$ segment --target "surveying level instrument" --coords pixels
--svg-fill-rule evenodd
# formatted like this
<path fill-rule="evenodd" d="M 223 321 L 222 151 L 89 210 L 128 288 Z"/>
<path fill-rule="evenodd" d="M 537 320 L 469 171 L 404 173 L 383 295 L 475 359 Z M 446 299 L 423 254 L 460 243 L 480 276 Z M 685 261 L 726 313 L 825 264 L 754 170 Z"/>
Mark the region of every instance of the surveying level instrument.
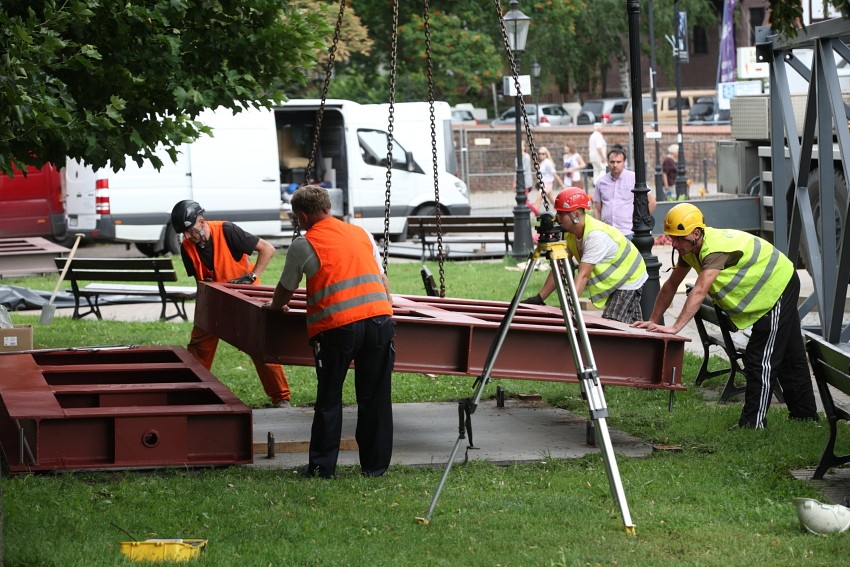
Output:
<path fill-rule="evenodd" d="M 572 272 L 569 265 L 567 249 L 560 226 L 556 225 L 554 215 L 548 211 L 539 216 L 538 243 L 530 255 L 519 286 L 501 323 L 485 362 L 483 372 L 476 380 L 473 386 L 476 390 L 473 396 L 460 401 L 458 411 L 459 417 L 458 436 L 428 511 L 424 518 L 417 518 L 420 523 L 428 525 L 463 440 L 467 434 L 469 439 L 464 462 L 468 461 L 468 449 L 475 449 L 472 438 L 471 416 L 475 411 L 491 375 L 496 360 L 517 310 L 518 306 L 539 259 L 543 257 L 548 259 L 558 295 L 583 397 L 588 403 L 591 418 L 595 427 L 596 443 L 601 449 L 612 494 L 619 507 L 627 535 L 635 535 L 635 527 L 632 522 L 606 422 L 608 411 L 580 306 Z"/>

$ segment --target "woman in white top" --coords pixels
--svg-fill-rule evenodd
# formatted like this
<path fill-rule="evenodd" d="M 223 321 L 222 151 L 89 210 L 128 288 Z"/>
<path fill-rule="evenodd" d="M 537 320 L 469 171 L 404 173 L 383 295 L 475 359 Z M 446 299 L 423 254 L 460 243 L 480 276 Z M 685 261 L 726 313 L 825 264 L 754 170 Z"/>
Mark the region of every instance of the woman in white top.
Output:
<path fill-rule="evenodd" d="M 583 188 L 581 173 L 585 167 L 586 163 L 578 152 L 573 152 L 569 145 L 565 144 L 563 148 L 563 165 L 564 185 Z"/>
<path fill-rule="evenodd" d="M 566 187 L 558 175 L 554 162 L 551 157 L 549 150 L 545 147 L 538 148 L 538 155 L 540 172 L 547 198 L 551 205 L 554 203 L 554 197 L 552 193 L 555 181 L 563 188 Z M 543 193 L 538 196 L 537 208 L 540 209 L 543 205 Z"/>

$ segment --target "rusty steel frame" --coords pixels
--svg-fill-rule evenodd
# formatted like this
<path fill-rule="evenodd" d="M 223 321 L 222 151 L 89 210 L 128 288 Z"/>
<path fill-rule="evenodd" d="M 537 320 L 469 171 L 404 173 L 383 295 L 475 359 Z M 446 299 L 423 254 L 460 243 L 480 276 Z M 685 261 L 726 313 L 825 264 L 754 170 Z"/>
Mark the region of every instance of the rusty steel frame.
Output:
<path fill-rule="evenodd" d="M 53 273 L 57 272 L 53 259 L 58 256 L 62 257 L 68 253 L 69 249 L 41 237 L 0 238 L 0 277 L 13 277 L 25 275 Z"/>
<path fill-rule="evenodd" d="M 168 466 L 207 466 L 252 463 L 253 428 L 251 410 L 184 349 L 165 347 L 145 347 L 119 350 L 66 351 L 0 355 L 0 439 L 4 459 L 10 472 L 47 471 L 66 469 L 150 468 Z"/>
<path fill-rule="evenodd" d="M 505 302 L 399 295 L 393 295 L 396 351 L 395 371 L 472 376 L 480 376 L 490 347 L 509 305 Z M 248 354 L 270 362 L 306 366 L 314 365 L 312 350 L 307 342 L 304 289 L 298 290 L 290 303 L 291 310 L 283 314 L 263 309 L 262 305 L 270 301 L 273 293 L 272 287 L 214 283 L 199 285 L 194 323 Z M 681 374 L 686 338 L 675 335 L 646 332 L 618 322 L 584 315 L 602 384 L 682 391 Z M 495 378 L 567 382 L 578 382 L 561 311 L 554 307 L 520 304 L 492 373 Z"/>

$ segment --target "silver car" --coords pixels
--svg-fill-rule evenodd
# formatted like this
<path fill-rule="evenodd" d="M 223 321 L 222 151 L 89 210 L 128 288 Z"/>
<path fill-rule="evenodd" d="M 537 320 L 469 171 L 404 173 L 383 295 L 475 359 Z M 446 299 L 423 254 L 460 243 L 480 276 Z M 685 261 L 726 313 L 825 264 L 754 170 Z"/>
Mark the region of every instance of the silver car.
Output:
<path fill-rule="evenodd" d="M 572 124 L 572 119 L 568 112 L 560 104 L 525 104 L 526 113 L 529 117 L 532 126 L 567 126 Z M 491 126 L 510 125 L 515 125 L 516 121 L 515 114 L 515 108 L 512 106 L 491 122 Z"/>

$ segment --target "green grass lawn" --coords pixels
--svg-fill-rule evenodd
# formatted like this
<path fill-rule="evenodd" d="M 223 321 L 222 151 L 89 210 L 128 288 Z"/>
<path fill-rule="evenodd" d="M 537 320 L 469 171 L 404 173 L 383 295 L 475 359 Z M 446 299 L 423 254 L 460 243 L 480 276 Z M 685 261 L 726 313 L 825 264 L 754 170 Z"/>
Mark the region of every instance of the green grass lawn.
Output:
<path fill-rule="evenodd" d="M 682 379 L 691 389 L 676 395 L 673 411 L 667 411 L 667 392 L 610 387 L 606 389 L 610 425 L 656 444 L 680 446 L 682 452 L 657 452 L 646 458 L 617 457 L 620 473 L 637 535 L 629 538 L 611 495 L 601 455 L 566 461 L 541 455 L 539 463 L 502 467 L 476 461 L 453 469 L 429 526 L 421 525 L 414 518 L 425 515 L 443 469 L 394 466 L 386 478 L 360 478 L 357 467 L 341 467 L 336 480 L 304 479 L 289 471 L 241 467 L 12 475 L 3 477 L 3 557 L 6 565 L 79 566 L 127 564 L 119 550 L 119 541 L 150 538 L 206 538 L 210 543 L 195 565 L 314 565 L 555 566 L 578 565 L 839 565 L 847 555 L 847 534 L 822 538 L 801 532 L 790 500 L 797 495 L 823 499 L 818 490 L 792 478 L 789 470 L 816 465 L 829 431 L 825 423 L 789 422 L 784 408 L 770 409 L 768 430 L 729 430 L 737 420 L 741 403 L 718 404 L 716 387 L 692 388 L 699 360 L 688 353 Z M 38 325 L 38 317 L 13 315 L 14 322 L 34 324 L 36 348 L 102 344 L 185 345 L 192 324 L 181 322 L 132 323 L 55 318 L 49 326 Z M 512 262 L 454 263 L 446 265 L 448 296 L 505 300 L 512 298 L 521 274 L 506 270 Z M 395 403 L 454 400 L 472 394 L 471 378 L 396 374 L 393 395 Z M 222 343 L 212 371 L 247 404 L 258 408 L 268 403 L 247 356 Z M 489 384 L 485 397 L 493 396 L 497 384 L 511 391 L 528 391 L 530 383 L 546 402 L 583 415 L 587 411 L 577 385 L 501 380 Z M 394 293 L 422 294 L 419 263 L 390 264 L 389 273 Z M 286 367 L 296 406 L 315 401 L 313 372 L 310 368 Z M 8 281 L 10 285 L 51 289 L 56 276 Z M 280 271 L 282 258 L 277 258 L 263 281 L 272 283 Z M 535 293 L 546 274 L 534 273 L 528 295 Z M 446 422 L 446 440 L 456 439 L 456 421 Z M 345 393 L 347 403 L 354 403 L 350 380 Z"/>

